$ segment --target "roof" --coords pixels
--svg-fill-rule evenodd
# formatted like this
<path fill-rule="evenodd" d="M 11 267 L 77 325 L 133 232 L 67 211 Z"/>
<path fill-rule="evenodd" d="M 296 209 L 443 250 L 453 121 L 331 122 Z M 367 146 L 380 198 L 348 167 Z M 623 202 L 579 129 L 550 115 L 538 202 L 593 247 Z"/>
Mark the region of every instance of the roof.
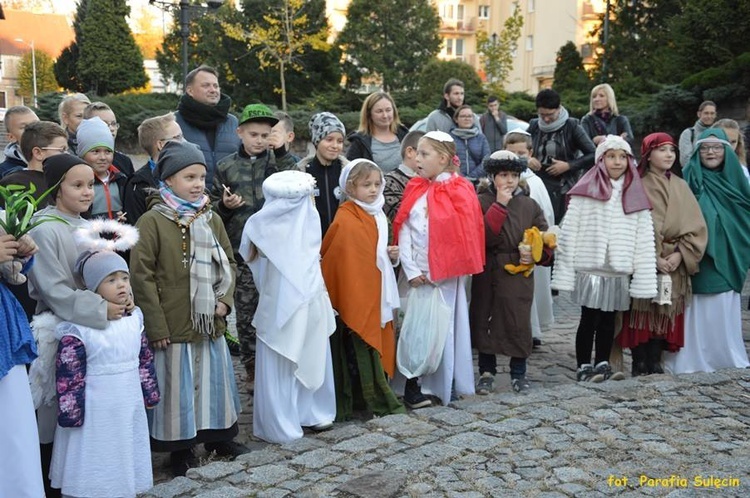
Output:
<path fill-rule="evenodd" d="M 75 38 L 74 32 L 65 15 L 53 14 L 39 14 L 16 10 L 4 9 L 5 20 L 0 19 L 0 55 L 22 55 L 29 50 L 28 44 L 33 42 L 36 50 L 45 52 L 55 59 Z M 14 41 L 21 38 L 24 42 Z"/>

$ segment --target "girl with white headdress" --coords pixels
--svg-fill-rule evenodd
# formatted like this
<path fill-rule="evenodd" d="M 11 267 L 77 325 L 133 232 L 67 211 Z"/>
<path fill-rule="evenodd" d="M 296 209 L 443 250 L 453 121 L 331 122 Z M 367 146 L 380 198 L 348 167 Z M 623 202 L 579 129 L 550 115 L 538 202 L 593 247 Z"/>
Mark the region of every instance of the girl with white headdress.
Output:
<path fill-rule="evenodd" d="M 272 175 L 264 181 L 262 186 L 265 202 L 262 209 L 249 218 L 243 231 L 240 252 L 250 268 L 260 294 L 259 304 L 253 322 L 257 332 L 253 421 L 253 435 L 267 441 L 282 444 L 302 437 L 305 425 L 317 431 L 329 428 L 337 413 L 329 337 L 335 329 L 335 317 L 320 269 L 321 233 L 319 215 L 314 204 L 315 180 L 311 175 L 300 171 L 283 171 Z"/>
<path fill-rule="evenodd" d="M 383 194 L 384 186 L 382 171 L 369 160 L 359 159 L 346 164 L 339 178 L 339 187 L 350 199 L 339 207 L 333 222 L 324 237 L 321 251 L 323 275 L 334 307 L 340 318 L 336 332 L 330 337 L 336 388 L 337 420 L 347 420 L 356 409 L 380 416 L 406 412 L 388 384 L 387 377 L 393 378 L 395 370 L 395 338 L 393 326 L 394 311 L 400 304 L 393 264 L 398 262 L 398 247 L 388 246 L 388 229 L 387 220 L 382 209 L 385 201 Z"/>

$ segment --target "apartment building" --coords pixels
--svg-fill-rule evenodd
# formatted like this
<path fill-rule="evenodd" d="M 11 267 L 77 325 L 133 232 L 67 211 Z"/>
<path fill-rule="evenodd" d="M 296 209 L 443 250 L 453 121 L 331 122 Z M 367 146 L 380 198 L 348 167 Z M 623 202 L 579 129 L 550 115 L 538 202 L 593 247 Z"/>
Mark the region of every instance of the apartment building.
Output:
<path fill-rule="evenodd" d="M 473 66 L 482 75 L 480 56 L 477 52 L 477 34 L 483 30 L 490 37 L 501 32 L 506 20 L 518 5 L 524 20 L 521 37 L 517 41 L 514 53 L 514 65 L 507 84 L 508 91 L 522 91 L 534 94 L 542 88 L 551 86 L 554 72 L 556 54 L 560 47 L 570 40 L 575 42 L 587 63 L 591 63 L 595 54 L 595 40 L 589 35 L 599 21 L 599 17 L 605 10 L 606 0 L 433 0 L 441 19 L 440 34 L 444 42 L 438 56 L 445 60 L 462 60 Z M 346 10 L 350 0 L 327 0 L 327 11 L 333 41 L 346 23 Z"/>

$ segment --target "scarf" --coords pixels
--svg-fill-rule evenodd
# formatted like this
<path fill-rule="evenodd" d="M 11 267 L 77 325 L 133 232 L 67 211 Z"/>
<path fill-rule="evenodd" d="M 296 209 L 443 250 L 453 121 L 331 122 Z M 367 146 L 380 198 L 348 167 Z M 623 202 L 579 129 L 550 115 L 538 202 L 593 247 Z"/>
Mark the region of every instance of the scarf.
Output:
<path fill-rule="evenodd" d="M 622 203 L 625 214 L 629 214 L 643 210 L 651 209 L 651 205 L 637 170 L 629 145 L 620 136 L 610 135 L 597 147 L 596 155 L 597 159 L 596 164 L 582 177 L 568 193 L 568 200 L 572 196 L 581 196 L 603 201 L 609 200 L 612 194 L 613 182 L 606 169 L 604 158 L 606 151 L 614 149 L 626 150 L 628 159 L 628 166 L 624 174 Z"/>
<path fill-rule="evenodd" d="M 215 129 L 226 120 L 231 104 L 231 98 L 222 93 L 219 102 L 215 105 L 209 105 L 201 103 L 197 101 L 187 94 L 183 94 L 180 99 L 178 106 L 178 110 L 181 116 L 190 124 L 200 129 L 206 130 L 211 129 Z"/>
<path fill-rule="evenodd" d="M 193 328 L 203 335 L 214 337 L 216 333 L 214 323 L 215 310 L 218 299 L 224 296 L 231 285 L 233 276 L 227 256 L 215 236 L 209 222 L 212 216 L 208 195 L 194 202 L 188 202 L 175 195 L 171 189 L 162 183 L 159 190 L 163 203 L 156 204 L 153 209 L 178 225 L 184 235 L 189 230 L 191 254 L 189 258 L 191 313 Z"/>
<path fill-rule="evenodd" d="M 684 178 L 697 199 L 706 222 L 708 230 L 708 242 L 706 253 L 712 261 L 704 258 L 701 265 L 701 272 L 693 278 L 693 290 L 698 293 L 714 292 L 726 284 L 737 293 L 741 292 L 750 263 L 750 253 L 747 249 L 750 245 L 750 189 L 737 156 L 727 141 L 726 135 L 723 129 L 710 128 L 703 132 L 696 143 L 691 159 L 683 170 Z M 716 143 L 717 139 L 723 142 L 724 150 L 724 163 L 722 167 L 713 170 L 703 167 L 700 157 L 700 144 L 709 141 Z M 710 271 L 708 265 L 712 262 L 715 267 L 715 272 Z"/>
<path fill-rule="evenodd" d="M 477 136 L 481 133 L 479 129 L 475 124 L 470 128 L 460 128 L 456 127 L 451 130 L 450 133 L 460 139 L 468 140 Z"/>
<path fill-rule="evenodd" d="M 569 113 L 565 107 L 561 106 L 559 115 L 557 119 L 551 123 L 546 123 L 543 119 L 538 119 L 538 125 L 540 130 L 545 133 L 551 133 L 557 131 L 563 127 L 566 123 L 569 117 Z"/>
<path fill-rule="evenodd" d="M 387 219 L 383 211 L 385 200 L 383 193 L 385 186 L 381 173 L 381 188 L 377 199 L 372 203 L 366 203 L 352 197 L 349 199 L 375 218 L 378 234 L 378 238 L 376 250 L 376 264 L 381 274 L 381 301 L 380 305 L 381 315 L 381 328 L 394 319 L 393 310 L 400 308 L 400 299 L 395 274 L 387 250 L 389 232 Z M 354 167 L 361 162 L 372 162 L 365 159 L 356 159 L 345 166 L 339 178 L 339 186 L 342 191 L 346 192 L 346 184 L 350 173 Z"/>
<path fill-rule="evenodd" d="M 608 126 L 612 115 L 611 111 L 607 110 L 596 110 L 591 115 L 593 119 L 594 126 L 598 135 L 608 135 Z"/>
<path fill-rule="evenodd" d="M 434 281 L 482 272 L 485 262 L 485 242 L 484 219 L 479 201 L 473 186 L 469 181 L 453 173 L 447 181 L 430 181 L 422 177 L 415 177 L 410 180 L 405 190 L 401 206 L 393 222 L 394 243 L 398 243 L 399 230 L 408 219 L 411 209 L 419 198 L 427 194 L 428 218 L 428 258 L 430 274 Z"/>

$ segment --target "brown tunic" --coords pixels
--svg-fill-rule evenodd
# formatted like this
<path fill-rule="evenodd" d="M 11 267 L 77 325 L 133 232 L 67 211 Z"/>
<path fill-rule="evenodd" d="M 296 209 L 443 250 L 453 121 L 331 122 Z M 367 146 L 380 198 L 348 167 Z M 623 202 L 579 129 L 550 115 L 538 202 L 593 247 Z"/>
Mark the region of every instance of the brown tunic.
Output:
<path fill-rule="evenodd" d="M 495 201 L 495 194 L 489 191 L 480 194 L 479 198 L 485 218 L 486 264 L 482 273 L 474 276 L 472 282 L 472 297 L 470 307 L 472 346 L 482 353 L 497 354 L 519 358 L 527 358 L 532 352 L 531 311 L 534 288 L 534 277 L 524 277 L 522 273 L 512 275 L 503 268 L 507 263 L 519 264 L 520 257 L 518 247 L 523 238 L 524 230 L 535 226 L 545 232 L 548 227 L 542 210 L 534 200 L 518 191 L 508 204 L 506 218 L 499 233 L 493 232 L 487 220 L 487 212 Z"/>

